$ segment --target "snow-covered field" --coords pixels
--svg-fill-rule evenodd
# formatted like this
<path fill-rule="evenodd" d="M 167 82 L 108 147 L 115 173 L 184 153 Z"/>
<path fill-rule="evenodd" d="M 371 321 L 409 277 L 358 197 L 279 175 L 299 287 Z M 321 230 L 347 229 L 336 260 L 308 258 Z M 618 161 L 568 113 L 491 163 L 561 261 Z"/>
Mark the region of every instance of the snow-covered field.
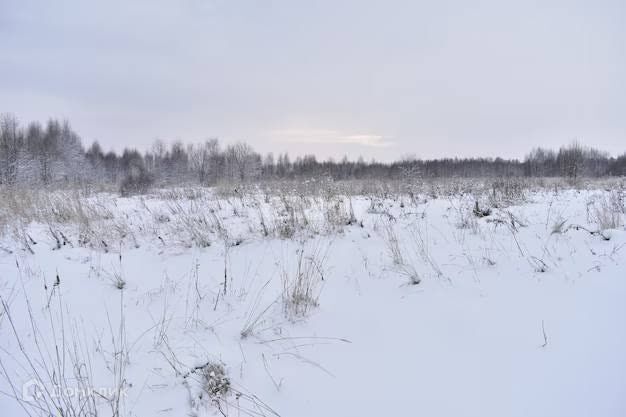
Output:
<path fill-rule="evenodd" d="M 624 229 L 624 191 L 617 189 L 561 190 L 547 188 L 510 195 L 453 193 L 384 194 L 355 196 L 242 193 L 221 196 L 208 189 L 165 190 L 148 196 L 122 198 L 109 194 L 82 196 L 68 192 L 5 198 L 0 218 L 0 292 L 3 307 L 0 311 L 0 415 L 226 416 L 626 416 L 626 233 Z"/>

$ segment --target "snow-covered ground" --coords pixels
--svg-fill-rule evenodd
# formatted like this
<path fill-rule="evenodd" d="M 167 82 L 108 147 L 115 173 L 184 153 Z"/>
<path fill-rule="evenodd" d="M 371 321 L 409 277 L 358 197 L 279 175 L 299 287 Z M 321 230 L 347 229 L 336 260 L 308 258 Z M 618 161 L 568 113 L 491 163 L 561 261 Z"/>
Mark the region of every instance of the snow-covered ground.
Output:
<path fill-rule="evenodd" d="M 58 415 L 52 403 L 86 416 L 94 409 L 101 415 L 143 416 L 408 416 L 625 416 L 626 412 L 626 236 L 623 225 L 623 195 L 615 190 L 529 190 L 520 200 L 496 203 L 486 194 L 479 197 L 479 212 L 491 206 L 491 213 L 481 218 L 474 213 L 476 199 L 470 195 L 435 196 L 423 195 L 324 197 L 250 195 L 221 197 L 200 189 L 124 198 L 101 194 L 85 198 L 51 194 L 37 212 L 7 222 L 0 243 L 0 308 L 1 416 L 38 415 Z M 65 387 L 65 395 L 49 393 L 55 383 Z M 86 386 L 102 394 L 78 396 Z"/>

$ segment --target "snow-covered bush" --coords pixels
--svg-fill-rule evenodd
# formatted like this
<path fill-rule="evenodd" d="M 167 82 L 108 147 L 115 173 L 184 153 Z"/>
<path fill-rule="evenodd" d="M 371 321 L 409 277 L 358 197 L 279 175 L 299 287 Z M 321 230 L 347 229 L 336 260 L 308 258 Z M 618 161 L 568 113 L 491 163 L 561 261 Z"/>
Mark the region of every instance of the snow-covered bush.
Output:
<path fill-rule="evenodd" d="M 126 196 L 134 194 L 145 194 L 152 186 L 154 182 L 154 178 L 144 169 L 134 169 L 123 179 L 120 185 L 120 192 L 122 196 Z"/>
<path fill-rule="evenodd" d="M 291 239 L 300 231 L 305 229 L 310 225 L 309 220 L 305 212 L 305 208 L 306 200 L 302 198 L 296 198 L 281 194 L 280 197 L 281 206 L 274 207 L 275 213 L 274 218 L 275 230 L 278 237 L 285 239 Z"/>
<path fill-rule="evenodd" d="M 202 369 L 203 386 L 205 391 L 206 391 L 211 399 L 222 399 L 230 393 L 231 383 L 227 375 L 226 370 L 223 364 L 218 362 L 208 362 Z"/>

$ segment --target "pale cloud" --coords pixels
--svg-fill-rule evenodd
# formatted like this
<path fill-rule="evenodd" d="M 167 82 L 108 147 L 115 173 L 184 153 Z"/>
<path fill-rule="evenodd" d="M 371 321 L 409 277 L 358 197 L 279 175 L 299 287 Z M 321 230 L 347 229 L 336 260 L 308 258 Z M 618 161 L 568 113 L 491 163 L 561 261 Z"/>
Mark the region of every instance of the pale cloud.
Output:
<path fill-rule="evenodd" d="M 282 130 L 274 130 L 269 133 L 274 140 L 285 143 L 318 144 L 342 144 L 355 145 L 367 147 L 384 148 L 391 147 L 395 144 L 389 138 L 381 135 L 360 133 L 356 134 L 347 134 L 338 130 L 320 129 L 286 129 Z"/>

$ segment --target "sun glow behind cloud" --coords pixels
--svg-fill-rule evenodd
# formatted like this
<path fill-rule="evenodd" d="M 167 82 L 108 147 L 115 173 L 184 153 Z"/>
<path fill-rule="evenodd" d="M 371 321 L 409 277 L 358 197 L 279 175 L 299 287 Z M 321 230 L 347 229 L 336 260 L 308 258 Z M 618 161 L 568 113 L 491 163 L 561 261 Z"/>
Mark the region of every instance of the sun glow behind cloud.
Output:
<path fill-rule="evenodd" d="M 395 145 L 388 137 L 376 134 L 356 133 L 348 133 L 336 130 L 324 129 L 282 129 L 280 130 L 274 130 L 270 132 L 271 137 L 278 142 L 287 143 L 314 144 L 342 144 L 355 145 L 367 147 L 387 148 Z"/>

